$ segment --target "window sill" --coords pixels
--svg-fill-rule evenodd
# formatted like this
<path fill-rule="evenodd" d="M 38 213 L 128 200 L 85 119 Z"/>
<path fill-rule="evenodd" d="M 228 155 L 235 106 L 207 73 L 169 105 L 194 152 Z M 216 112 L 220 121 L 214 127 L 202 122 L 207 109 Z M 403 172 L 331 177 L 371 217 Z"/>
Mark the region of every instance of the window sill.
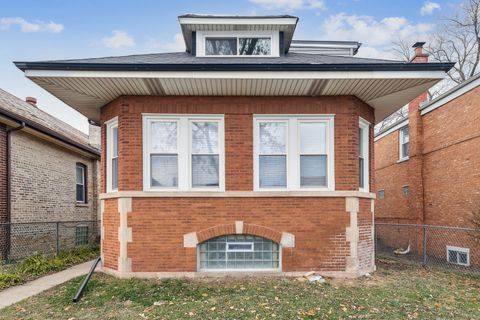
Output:
<path fill-rule="evenodd" d="M 76 207 L 89 207 L 89 204 L 87 203 L 76 203 Z"/>
<path fill-rule="evenodd" d="M 407 157 L 397 160 L 396 164 L 397 163 L 399 163 L 404 162 L 409 160 L 409 157 Z"/>

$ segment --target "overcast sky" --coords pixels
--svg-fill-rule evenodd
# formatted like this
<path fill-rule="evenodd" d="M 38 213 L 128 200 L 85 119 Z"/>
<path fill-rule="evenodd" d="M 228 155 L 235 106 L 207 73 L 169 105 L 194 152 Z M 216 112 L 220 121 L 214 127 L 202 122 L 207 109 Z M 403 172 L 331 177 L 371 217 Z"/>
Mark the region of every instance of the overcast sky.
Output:
<path fill-rule="evenodd" d="M 390 50 L 392 40 L 399 36 L 422 40 L 422 35 L 433 30 L 439 19 L 455 10 L 462 1 L 426 1 L 320 0 L 248 0 L 226 1 L 177 0 L 173 1 L 155 0 L 18 0 L 0 0 L 0 87 L 23 99 L 27 96 L 37 97 L 40 108 L 83 131 L 88 132 L 87 119 L 24 77 L 23 73 L 13 65 L 11 61 L 29 61 L 80 58 L 159 52 L 184 51 L 184 45 L 177 19 L 177 15 L 189 13 L 255 15 L 272 14 L 291 14 L 300 18 L 294 39 L 335 40 L 352 40 L 364 43 L 358 55 L 368 57 L 394 58 Z"/>

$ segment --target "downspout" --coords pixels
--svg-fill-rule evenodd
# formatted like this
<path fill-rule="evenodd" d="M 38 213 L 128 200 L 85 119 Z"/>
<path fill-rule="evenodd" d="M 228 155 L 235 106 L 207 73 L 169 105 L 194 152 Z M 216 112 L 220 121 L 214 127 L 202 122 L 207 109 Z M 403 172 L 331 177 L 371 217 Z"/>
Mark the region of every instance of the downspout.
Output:
<path fill-rule="evenodd" d="M 6 165 L 7 175 L 6 179 L 7 187 L 7 225 L 5 253 L 5 259 L 10 255 L 10 247 L 11 243 L 10 239 L 11 227 L 11 172 L 11 133 L 17 131 L 22 130 L 25 126 L 25 122 L 21 122 L 20 126 L 13 128 L 8 128 L 6 131 Z"/>

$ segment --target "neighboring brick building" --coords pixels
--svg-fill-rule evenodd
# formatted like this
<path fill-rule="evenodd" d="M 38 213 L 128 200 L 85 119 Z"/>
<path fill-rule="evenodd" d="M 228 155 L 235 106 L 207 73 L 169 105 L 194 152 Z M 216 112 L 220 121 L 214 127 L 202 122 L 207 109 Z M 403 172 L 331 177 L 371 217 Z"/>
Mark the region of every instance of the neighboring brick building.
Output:
<path fill-rule="evenodd" d="M 61 225 L 60 245 L 65 249 L 67 244 L 75 245 L 75 234 L 77 225 L 85 229 L 81 222 L 98 220 L 99 153 L 98 142 L 91 142 L 95 147 L 90 144 L 88 136 L 38 108 L 34 98 L 27 98 L 27 103 L 0 89 L 0 246 L 3 258 L 16 259 L 35 251 L 46 252 L 50 250 L 42 250 L 42 246 L 56 246 L 55 223 L 49 224 L 44 222 L 77 221 L 67 227 L 65 223 Z M 96 232 L 89 223 L 89 227 L 87 238 L 93 238 Z M 92 127 L 92 132 L 99 131 L 99 127 Z"/>
<path fill-rule="evenodd" d="M 377 197 L 376 222 L 388 223 L 424 224 L 438 226 L 463 227 L 472 228 L 473 211 L 480 211 L 480 75 L 477 75 L 431 101 L 426 102 L 426 95 L 421 96 L 409 104 L 408 116 L 394 123 L 377 134 L 375 138 L 375 173 Z M 427 254 L 440 258 L 447 259 L 447 246 L 469 249 L 469 264 L 480 265 L 480 247 L 467 232 L 432 230 L 428 235 Z M 419 242 L 412 238 L 422 239 L 423 235 L 406 232 L 406 227 L 393 233 L 391 229 L 383 228 L 385 234 L 379 235 L 388 245 L 405 247 L 408 242 Z M 402 142 L 407 153 L 402 156 Z M 409 143 L 402 137 L 409 137 Z M 422 250 L 419 243 L 417 249 Z"/>
<path fill-rule="evenodd" d="M 90 59 L 16 63 L 26 76 L 88 117 L 102 124 L 102 254 L 104 270 L 119 276 L 157 276 L 194 275 L 198 272 L 227 271 L 262 271 L 294 273 L 315 269 L 326 275 L 355 277 L 374 271 L 373 225 L 374 195 L 369 191 L 373 188 L 373 125 L 444 77 L 453 64 L 429 63 L 418 64 L 352 57 L 360 45 L 355 42 L 299 42 L 289 50 L 298 18 L 290 16 L 267 16 L 261 17 L 184 15 L 179 18 L 188 52 Z"/>

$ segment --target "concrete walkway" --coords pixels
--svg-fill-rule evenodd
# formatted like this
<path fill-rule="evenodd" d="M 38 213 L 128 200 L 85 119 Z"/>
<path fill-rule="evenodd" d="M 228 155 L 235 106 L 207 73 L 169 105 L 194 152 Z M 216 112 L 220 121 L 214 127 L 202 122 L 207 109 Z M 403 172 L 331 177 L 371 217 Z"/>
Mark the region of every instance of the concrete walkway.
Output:
<path fill-rule="evenodd" d="M 0 309 L 4 308 L 25 299 L 38 294 L 53 287 L 66 282 L 76 277 L 87 274 L 94 261 L 91 261 L 74 266 L 60 272 L 39 278 L 21 285 L 16 286 L 0 291 Z M 101 266 L 97 266 L 98 269 Z"/>

